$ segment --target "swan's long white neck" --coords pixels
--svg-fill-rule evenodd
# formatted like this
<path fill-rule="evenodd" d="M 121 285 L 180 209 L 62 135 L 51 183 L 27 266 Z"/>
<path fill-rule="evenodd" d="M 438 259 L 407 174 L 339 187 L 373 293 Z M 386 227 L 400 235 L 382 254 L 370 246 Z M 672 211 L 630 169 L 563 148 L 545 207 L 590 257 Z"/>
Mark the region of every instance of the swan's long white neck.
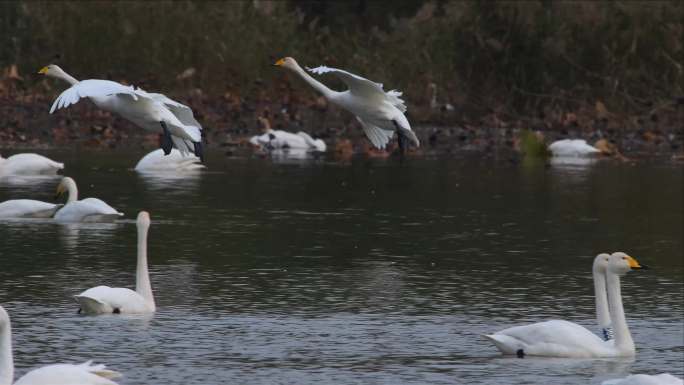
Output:
<path fill-rule="evenodd" d="M 147 243 L 148 225 L 138 226 L 137 260 L 136 279 L 136 292 L 142 296 L 154 310 L 155 308 L 155 303 L 149 277 L 147 258 Z"/>
<path fill-rule="evenodd" d="M 327 99 L 331 99 L 337 92 L 332 90 L 311 76 L 303 69 L 296 63 L 292 70 L 299 74 L 301 77 L 315 89 L 321 93 Z"/>
<path fill-rule="evenodd" d="M 51 75 L 53 76 L 60 79 L 64 80 L 73 86 L 74 85 L 80 82 L 60 68 L 55 66 L 56 67 L 54 73 Z"/>
<path fill-rule="evenodd" d="M 4 325 L 5 326 L 0 326 L 0 385 L 11 385 L 13 380 L 13 373 L 14 369 L 12 352 L 11 333 L 11 327 L 8 319 Z"/>
<path fill-rule="evenodd" d="M 77 201 L 78 199 L 78 191 L 76 183 L 71 179 L 69 178 L 70 179 L 65 179 L 64 182 L 66 186 L 68 195 L 67 199 L 67 203 L 71 203 Z"/>
<path fill-rule="evenodd" d="M 635 346 L 626 321 L 621 295 L 620 278 L 616 273 L 606 272 L 608 295 L 608 300 L 611 320 L 615 335 L 615 346 L 619 351 L 628 352 L 633 354 L 635 351 Z"/>
<path fill-rule="evenodd" d="M 610 327 L 611 323 L 606 284 L 606 278 L 604 273 L 600 271 L 595 267 L 592 271 L 594 285 L 596 309 L 596 315 L 599 326 L 604 329 Z"/>

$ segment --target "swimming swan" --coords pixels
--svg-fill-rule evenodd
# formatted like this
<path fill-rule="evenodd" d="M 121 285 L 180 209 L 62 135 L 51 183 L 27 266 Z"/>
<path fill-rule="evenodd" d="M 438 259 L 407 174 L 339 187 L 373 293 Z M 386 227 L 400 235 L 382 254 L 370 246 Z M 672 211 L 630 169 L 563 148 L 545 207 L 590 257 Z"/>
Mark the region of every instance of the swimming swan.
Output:
<path fill-rule="evenodd" d="M 551 143 L 548 148 L 554 157 L 586 157 L 600 154 L 601 151 L 590 145 L 585 140 L 579 139 L 563 139 Z"/>
<path fill-rule="evenodd" d="M 125 288 L 114 288 L 106 286 L 98 286 L 87 290 L 74 297 L 80 306 L 80 311 L 89 314 L 139 314 L 155 312 L 156 308 L 150 281 L 147 262 L 147 235 L 150 224 L 150 218 L 148 212 L 142 211 L 137 218 L 137 231 L 138 235 L 137 250 L 136 291 Z"/>
<path fill-rule="evenodd" d="M 0 203 L 0 219 L 15 218 L 51 218 L 57 210 L 64 206 L 63 204 L 54 204 L 40 201 L 27 199 L 16 199 L 5 201 Z"/>
<path fill-rule="evenodd" d="M 619 379 L 609 380 L 602 382 L 602 385 L 684 385 L 684 381 L 667 373 L 656 375 L 649 375 L 641 374 L 631 375 L 623 379 Z"/>
<path fill-rule="evenodd" d="M 375 147 L 379 149 L 384 149 L 396 130 L 398 134 L 399 147 L 403 153 L 406 148 L 408 139 L 418 148 L 420 143 L 404 114 L 406 107 L 399 91 L 393 90 L 385 92 L 382 85 L 343 70 L 322 66 L 312 69 L 307 67 L 308 71 L 315 74 L 333 73 L 348 86 L 349 90 L 341 92 L 332 90 L 316 80 L 303 70 L 293 58 L 287 57 L 277 61 L 274 65 L 283 67 L 295 72 L 328 100 L 354 114 L 361 125 L 366 135 Z"/>
<path fill-rule="evenodd" d="M 166 173 L 194 171 L 206 168 L 205 166 L 199 163 L 199 158 L 190 154 L 184 155 L 176 149 L 172 149 L 169 155 L 165 156 L 162 149 L 158 149 L 149 153 L 139 160 L 134 169 L 139 172 L 145 173 L 150 172 L 162 172 Z"/>
<path fill-rule="evenodd" d="M 141 89 L 107 80 L 92 79 L 79 81 L 69 75 L 57 65 L 51 64 L 39 70 L 39 74 L 61 79 L 69 83 L 71 87 L 61 93 L 54 102 L 50 110 L 50 114 L 58 109 L 67 107 L 78 102 L 82 98 L 89 98 L 97 107 L 117 114 L 146 130 L 163 134 L 161 146 L 167 156 L 173 147 L 177 147 L 182 153 L 192 152 L 202 160 L 203 156 L 201 138 L 201 126 L 194 117 L 192 110 L 188 107 L 169 98 L 162 94 L 145 92 Z"/>
<path fill-rule="evenodd" d="M 301 131 L 294 134 L 286 131 L 267 129 L 264 134 L 251 137 L 249 141 L 251 143 L 269 150 L 288 149 L 325 152 L 326 150 L 326 145 L 324 141 L 320 139 L 314 139 L 306 133 Z"/>
<path fill-rule="evenodd" d="M 32 153 L 19 153 L 6 158 L 0 157 L 0 176 L 17 175 L 53 175 L 64 168 L 64 164 L 62 163 L 56 162 L 44 156 Z"/>
<path fill-rule="evenodd" d="M 80 365 L 66 364 L 54 364 L 35 369 L 29 372 L 17 380 L 13 385 L 117 385 L 111 379 L 121 377 L 120 373 L 106 369 L 105 365 L 91 365 L 91 360 Z M 0 305 L 0 385 L 12 385 L 14 373 L 14 367 L 12 351 L 10 318 L 4 308 Z"/>
<path fill-rule="evenodd" d="M 620 290 L 620 276 L 625 274 L 632 269 L 638 269 L 643 268 L 635 259 L 622 252 L 616 252 L 610 256 L 608 266 L 606 270 L 606 283 L 610 316 L 616 339 L 606 342 L 582 326 L 566 321 L 556 320 L 509 328 L 485 337 L 492 341 L 503 354 L 517 354 L 520 358 L 525 355 L 559 357 L 578 358 L 612 357 L 633 356 L 635 352 L 635 347 L 625 319 Z"/>
<path fill-rule="evenodd" d="M 112 221 L 124 214 L 117 211 L 106 203 L 99 199 L 95 198 L 87 198 L 82 200 L 78 200 L 78 190 L 75 181 L 69 177 L 64 177 L 61 181 L 57 188 L 57 197 L 67 192 L 68 196 L 66 205 L 55 213 L 54 219 L 61 222 L 95 222 Z"/>

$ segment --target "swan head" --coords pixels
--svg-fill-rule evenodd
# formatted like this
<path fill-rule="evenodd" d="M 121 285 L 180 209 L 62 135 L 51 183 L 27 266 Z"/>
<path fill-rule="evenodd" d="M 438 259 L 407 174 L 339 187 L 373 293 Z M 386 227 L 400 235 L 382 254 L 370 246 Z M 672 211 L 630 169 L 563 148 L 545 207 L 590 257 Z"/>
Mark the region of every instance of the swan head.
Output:
<path fill-rule="evenodd" d="M 75 182 L 72 178 L 68 177 L 67 177 L 62 178 L 62 179 L 57 187 L 55 195 L 55 199 L 61 198 L 60 197 L 65 194 L 69 192 L 71 186 L 76 186 Z"/>
<path fill-rule="evenodd" d="M 595 257 L 593 265 L 593 270 L 595 273 L 599 273 L 604 274 L 607 270 L 610 260 L 610 255 L 606 253 L 601 253 Z"/>
<path fill-rule="evenodd" d="M 608 271 L 614 273 L 618 275 L 623 275 L 632 270 L 639 269 L 647 269 L 648 267 L 644 265 L 639 264 L 637 260 L 623 252 L 616 252 L 611 255 L 608 267 Z"/>
<path fill-rule="evenodd" d="M 293 70 L 299 67 L 298 63 L 291 57 L 285 57 L 280 59 L 274 63 L 274 66 L 278 66 L 286 68 Z"/>
<path fill-rule="evenodd" d="M 53 77 L 60 77 L 66 73 L 58 66 L 54 64 L 50 64 L 38 70 L 38 74 L 40 74 Z"/>
<path fill-rule="evenodd" d="M 138 228 L 149 228 L 151 222 L 149 213 L 145 211 L 142 211 L 138 214 L 136 222 Z"/>

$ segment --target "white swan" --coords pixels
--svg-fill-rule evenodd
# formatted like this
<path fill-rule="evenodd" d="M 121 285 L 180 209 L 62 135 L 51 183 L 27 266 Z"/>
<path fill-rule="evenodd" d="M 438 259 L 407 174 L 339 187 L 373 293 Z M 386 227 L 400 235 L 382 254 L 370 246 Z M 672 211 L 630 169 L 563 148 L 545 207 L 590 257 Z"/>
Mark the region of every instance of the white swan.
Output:
<path fill-rule="evenodd" d="M 156 308 L 148 272 L 147 257 L 147 235 L 150 224 L 150 218 L 148 212 L 142 211 L 137 218 L 137 233 L 138 237 L 137 250 L 136 291 L 126 288 L 114 288 L 106 286 L 98 286 L 87 290 L 74 297 L 80 306 L 80 310 L 88 314 L 138 314 L 155 312 Z"/>
<path fill-rule="evenodd" d="M 110 380 L 121 376 L 118 372 L 107 370 L 105 365 L 91 365 L 91 361 L 79 365 L 67 364 L 57 364 L 45 366 L 31 371 L 26 374 L 17 380 L 13 385 L 116 385 L 116 383 Z M 9 316 L 3 307 L 0 305 L 0 385 L 12 385 L 14 373 L 14 367 L 12 351 L 11 332 L 11 325 Z"/>
<path fill-rule="evenodd" d="M 274 149 L 297 149 L 314 151 L 325 152 L 327 147 L 324 141 L 320 139 L 314 139 L 306 133 L 301 131 L 295 134 L 286 131 L 267 129 L 264 134 L 252 137 L 249 141 L 253 144 L 269 150 Z"/>
<path fill-rule="evenodd" d="M 602 382 L 602 385 L 684 385 L 684 381 L 667 373 L 656 375 L 649 375 L 641 374 L 631 375 L 623 379 L 615 379 Z"/>
<path fill-rule="evenodd" d="M 0 157 L 0 176 L 15 175 L 53 175 L 64 168 L 64 164 L 62 163 L 56 162 L 44 156 L 32 153 L 19 153 L 6 158 Z"/>
<path fill-rule="evenodd" d="M 94 222 L 111 221 L 123 215 L 123 213 L 117 211 L 102 200 L 95 198 L 87 198 L 82 200 L 78 200 L 78 190 L 75 181 L 69 177 L 64 177 L 61 181 L 57 188 L 57 197 L 66 192 L 68 196 L 66 204 L 54 214 L 54 219 L 61 222 Z"/>
<path fill-rule="evenodd" d="M 89 98 L 99 108 L 115 113 L 132 122 L 145 130 L 162 133 L 162 148 L 165 154 L 169 154 L 172 147 L 177 147 L 182 153 L 191 152 L 203 160 L 203 155 L 201 139 L 201 126 L 194 117 L 192 110 L 188 107 L 170 99 L 162 94 L 145 92 L 141 89 L 111 81 L 94 79 L 79 81 L 69 75 L 56 65 L 51 64 L 39 70 L 40 74 L 65 80 L 72 86 L 61 93 L 54 102 L 50 110 L 51 114 L 57 109 L 64 108 L 76 103 L 82 98 Z"/>
<path fill-rule="evenodd" d="M 53 204 L 36 200 L 20 199 L 19 199 L 5 201 L 0 203 L 0 219 L 15 218 L 51 218 L 57 210 L 64 206 L 63 204 Z"/>
<path fill-rule="evenodd" d="M 404 152 L 407 145 L 406 140 L 410 140 L 417 148 L 420 143 L 404 114 L 406 107 L 399 91 L 393 90 L 385 92 L 382 84 L 371 81 L 343 70 L 322 66 L 308 70 L 315 74 L 333 73 L 348 86 L 349 90 L 341 92 L 332 90 L 316 80 L 303 70 L 293 58 L 287 57 L 277 61 L 275 65 L 290 69 L 299 75 L 308 83 L 328 100 L 354 114 L 361 125 L 366 135 L 375 147 L 381 149 L 385 148 L 396 130 L 400 148 Z"/>
<path fill-rule="evenodd" d="M 200 159 L 192 155 L 184 155 L 176 149 L 172 149 L 170 153 L 165 156 L 162 149 L 157 149 L 147 154 L 139 160 L 134 169 L 139 172 L 183 172 L 200 170 L 206 168 L 205 166 L 199 163 Z"/>
<path fill-rule="evenodd" d="M 579 139 L 563 139 L 551 143 L 548 148 L 554 157 L 583 157 L 596 155 L 600 154 L 600 150 L 588 144 L 585 140 Z"/>
<path fill-rule="evenodd" d="M 554 320 L 528 325 L 514 327 L 506 329 L 485 337 L 492 341 L 503 354 L 516 354 L 520 357 L 525 355 L 559 357 L 581 358 L 634 356 L 635 352 L 634 344 L 625 319 L 620 290 L 620 276 L 625 274 L 632 269 L 638 269 L 643 268 L 636 260 L 622 252 L 616 252 L 611 255 L 606 273 L 606 281 L 610 316 L 616 339 L 609 341 L 605 341 L 583 327 L 567 321 Z"/>

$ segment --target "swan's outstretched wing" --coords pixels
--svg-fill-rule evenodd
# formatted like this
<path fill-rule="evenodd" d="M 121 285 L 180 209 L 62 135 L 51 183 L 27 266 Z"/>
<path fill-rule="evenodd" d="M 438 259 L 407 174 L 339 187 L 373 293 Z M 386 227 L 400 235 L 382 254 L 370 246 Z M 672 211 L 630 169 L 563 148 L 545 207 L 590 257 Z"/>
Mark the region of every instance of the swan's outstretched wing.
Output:
<path fill-rule="evenodd" d="M 394 90 L 386 92 L 383 89 L 383 84 L 374 82 L 359 76 L 343 70 L 324 66 L 320 66 L 315 68 L 311 68 L 307 67 L 307 70 L 315 74 L 333 73 L 349 87 L 351 93 L 358 96 L 371 98 L 376 97 L 382 97 L 396 107 L 402 112 L 406 112 L 406 107 L 404 102 L 401 98 L 402 92 Z"/>
<path fill-rule="evenodd" d="M 54 102 L 49 112 L 52 113 L 57 109 L 64 108 L 76 103 L 82 98 L 91 97 L 105 97 L 113 95 L 130 95 L 135 101 L 140 96 L 132 86 L 125 86 L 119 83 L 107 80 L 90 79 L 82 81 L 72 86 L 60 94 Z"/>
<path fill-rule="evenodd" d="M 83 385 L 116 385 L 117 383 L 111 380 L 122 376 L 118 372 L 107 370 L 105 365 L 91 365 L 91 361 L 79 365 L 65 364 L 58 364 L 45 366 L 31 371 L 16 381 L 14 385 L 72 385 L 76 384 Z"/>
<path fill-rule="evenodd" d="M 181 103 L 175 101 L 162 94 L 156 93 L 148 93 L 149 96 L 154 100 L 162 104 L 174 114 L 184 125 L 197 127 L 200 131 L 202 128 L 201 124 L 195 119 L 193 112 L 191 108 Z"/>
<path fill-rule="evenodd" d="M 376 148 L 380 149 L 384 149 L 392 138 L 394 134 L 394 131 L 385 130 L 381 128 L 368 123 L 364 121 L 364 120 L 357 116 L 356 118 L 360 123 L 366 135 L 371 142 Z"/>

